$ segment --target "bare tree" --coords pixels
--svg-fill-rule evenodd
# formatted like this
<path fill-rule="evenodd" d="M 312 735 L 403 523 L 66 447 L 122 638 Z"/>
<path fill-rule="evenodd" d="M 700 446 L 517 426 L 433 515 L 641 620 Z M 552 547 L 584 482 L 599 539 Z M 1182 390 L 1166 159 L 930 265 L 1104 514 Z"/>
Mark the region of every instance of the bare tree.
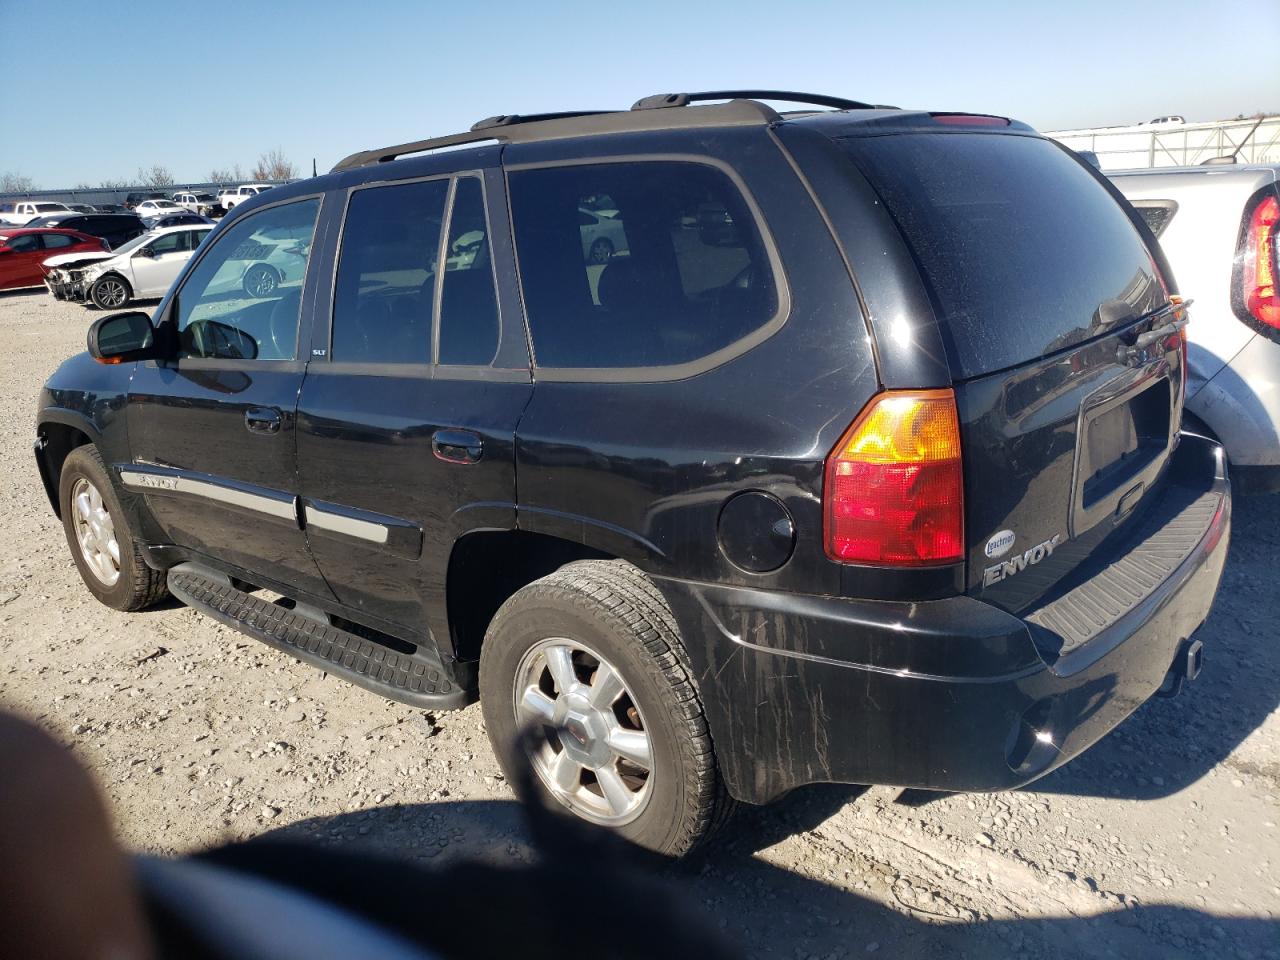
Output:
<path fill-rule="evenodd" d="M 110 190 L 121 189 L 132 185 L 128 180 L 124 179 L 107 178 L 101 181 L 98 187 L 99 189 Z"/>
<path fill-rule="evenodd" d="M 140 167 L 138 171 L 138 184 L 156 187 L 170 186 L 175 183 L 175 179 L 166 167 L 156 164 L 148 170 Z"/>
<path fill-rule="evenodd" d="M 297 178 L 298 174 L 296 166 L 289 160 L 285 156 L 281 149 L 277 148 L 261 155 L 252 173 L 252 178 L 256 180 L 288 180 Z"/>
<path fill-rule="evenodd" d="M 0 176 L 0 192 L 9 193 L 28 193 L 36 189 L 36 185 L 30 177 L 12 172 L 2 172 Z"/>
<path fill-rule="evenodd" d="M 237 179 L 231 170 L 226 168 L 214 168 L 209 171 L 206 178 L 208 182 L 215 183 L 228 183 Z"/>

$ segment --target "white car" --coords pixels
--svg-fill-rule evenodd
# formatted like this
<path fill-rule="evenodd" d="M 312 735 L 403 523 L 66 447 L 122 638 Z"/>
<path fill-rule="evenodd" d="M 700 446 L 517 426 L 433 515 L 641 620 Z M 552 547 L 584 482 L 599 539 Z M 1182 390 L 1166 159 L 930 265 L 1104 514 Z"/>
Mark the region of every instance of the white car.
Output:
<path fill-rule="evenodd" d="M 24 225 L 35 218 L 60 213 L 72 212 L 65 204 L 58 202 L 34 201 L 7 201 L 0 204 L 0 223 L 15 225 Z"/>
<path fill-rule="evenodd" d="M 616 218 L 617 210 L 593 210 L 579 207 L 579 225 L 584 259 L 590 264 L 606 264 L 615 254 L 628 253 L 626 234 L 622 222 Z"/>
<path fill-rule="evenodd" d="M 120 309 L 132 299 L 152 299 L 162 297 L 213 226 L 200 225 L 164 228 L 146 233 L 111 252 L 59 255 L 44 261 L 46 284 L 56 298 L 91 303 L 102 309 Z"/>
<path fill-rule="evenodd" d="M 223 206 L 228 211 L 238 204 L 271 188 L 270 184 L 245 184 L 219 195 Z"/>
<path fill-rule="evenodd" d="M 184 212 L 185 208 L 172 200 L 160 199 L 151 199 L 139 202 L 133 211 L 139 218 L 144 219 L 171 215 Z"/>

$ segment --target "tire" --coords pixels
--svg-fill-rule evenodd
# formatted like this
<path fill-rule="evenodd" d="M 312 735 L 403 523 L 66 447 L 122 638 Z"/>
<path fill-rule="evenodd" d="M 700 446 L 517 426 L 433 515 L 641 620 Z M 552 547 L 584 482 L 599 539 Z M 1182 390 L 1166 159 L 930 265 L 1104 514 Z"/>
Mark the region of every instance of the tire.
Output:
<path fill-rule="evenodd" d="M 249 296 L 257 298 L 266 298 L 275 292 L 279 285 L 279 275 L 271 266 L 264 264 L 255 264 L 245 272 L 242 282 L 243 289 Z"/>
<path fill-rule="evenodd" d="M 126 305 L 132 297 L 132 291 L 127 281 L 118 275 L 114 274 L 109 274 L 96 280 L 89 291 L 91 300 L 98 308 L 106 310 L 116 310 Z"/>
<path fill-rule="evenodd" d="M 584 561 L 571 564 L 523 588 L 504 603 L 490 624 L 481 653 L 479 685 L 486 728 L 510 784 L 529 784 L 535 794 L 522 799 L 568 810 L 576 816 L 610 828 L 636 845 L 664 856 L 681 857 L 710 836 L 727 818 L 733 806 L 718 771 L 710 734 L 673 615 L 661 595 L 637 568 L 620 561 Z M 528 752 L 519 744 L 524 731 L 531 731 Z M 601 681 L 612 672 L 621 684 Z M 589 702 L 593 690 L 604 710 Z M 523 775 L 532 761 L 533 776 Z M 648 771 L 637 759 L 647 757 Z"/>
<path fill-rule="evenodd" d="M 86 444 L 74 449 L 66 458 L 59 480 L 59 500 L 64 530 L 73 559 L 86 586 L 97 599 L 109 607 L 124 611 L 141 610 L 168 596 L 165 575 L 148 567 L 142 557 L 138 540 L 134 536 L 100 456 L 94 444 Z"/>
<path fill-rule="evenodd" d="M 606 238 L 602 237 L 594 241 L 589 250 L 588 259 L 590 263 L 598 265 L 608 263 L 614 253 L 614 248 L 612 242 Z"/>

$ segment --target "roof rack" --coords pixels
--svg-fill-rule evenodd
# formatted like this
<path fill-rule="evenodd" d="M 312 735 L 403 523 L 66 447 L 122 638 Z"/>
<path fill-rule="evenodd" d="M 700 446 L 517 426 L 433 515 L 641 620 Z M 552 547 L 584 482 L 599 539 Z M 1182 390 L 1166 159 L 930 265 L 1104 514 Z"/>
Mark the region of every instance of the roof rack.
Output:
<path fill-rule="evenodd" d="M 829 96 L 780 91 L 756 90 L 663 94 L 642 98 L 629 110 L 607 111 L 577 111 L 524 115 L 499 115 L 476 122 L 467 132 L 409 142 L 355 153 L 336 164 L 331 173 L 394 160 L 406 155 L 483 142 L 511 143 L 602 134 L 703 126 L 760 125 L 779 121 L 783 117 L 759 99 L 802 103 L 839 109 L 873 109 L 873 105 Z M 693 111 L 658 109 L 719 100 L 728 101 L 701 107 Z"/>
<path fill-rule="evenodd" d="M 610 113 L 618 111 L 565 111 L 548 113 L 521 115 L 498 115 L 481 120 L 472 125 L 469 129 L 473 132 L 525 123 L 574 118 Z"/>
<path fill-rule="evenodd" d="M 632 110 L 660 109 L 674 107 L 682 107 L 695 102 L 742 99 L 800 103 L 828 107 L 841 110 L 848 109 L 874 109 L 876 105 L 827 95 L 773 90 L 733 90 L 690 93 L 675 93 L 651 95 L 640 99 L 632 106 Z"/>

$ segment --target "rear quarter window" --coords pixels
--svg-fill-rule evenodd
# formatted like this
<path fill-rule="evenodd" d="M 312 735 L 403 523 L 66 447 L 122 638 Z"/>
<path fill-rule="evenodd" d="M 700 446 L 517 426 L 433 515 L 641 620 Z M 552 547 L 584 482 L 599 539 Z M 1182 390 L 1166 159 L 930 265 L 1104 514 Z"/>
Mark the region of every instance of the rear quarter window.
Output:
<path fill-rule="evenodd" d="M 543 368 L 586 369 L 669 368 L 729 356 L 750 337 L 782 319 L 775 271 L 751 207 L 729 175 L 714 166 L 694 162 L 654 161 L 601 163 L 515 170 L 508 175 L 512 215 L 522 287 L 537 364 Z"/>
<path fill-rule="evenodd" d="M 1124 209 L 1082 164 L 1052 143 L 1037 137 L 992 134 L 912 133 L 843 139 L 841 143 L 880 196 L 910 246 L 934 302 L 954 376 L 965 378 L 1012 367 L 1092 337 L 1128 314 L 1135 318 L 1163 306 L 1166 295 L 1149 252 Z"/>

